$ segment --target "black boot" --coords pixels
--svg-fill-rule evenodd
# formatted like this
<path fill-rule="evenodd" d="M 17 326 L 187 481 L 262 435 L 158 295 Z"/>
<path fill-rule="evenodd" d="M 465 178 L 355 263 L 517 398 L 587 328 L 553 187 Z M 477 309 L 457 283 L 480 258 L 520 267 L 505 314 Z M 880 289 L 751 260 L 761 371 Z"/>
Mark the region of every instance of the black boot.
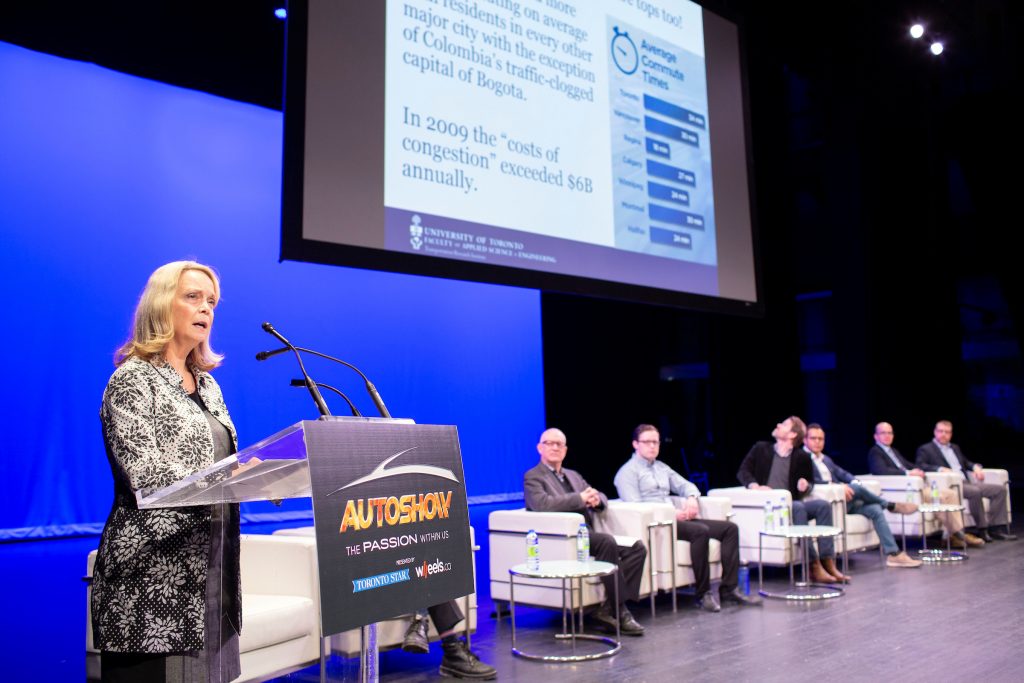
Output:
<path fill-rule="evenodd" d="M 452 635 L 442 638 L 443 658 L 438 671 L 442 676 L 467 679 L 490 680 L 497 678 L 496 669 L 484 663 L 470 650 L 465 641 Z"/>
<path fill-rule="evenodd" d="M 404 637 L 402 645 L 402 649 L 407 652 L 419 654 L 427 654 L 429 651 L 428 624 L 427 619 L 425 619 L 417 615 L 413 617 Z"/>

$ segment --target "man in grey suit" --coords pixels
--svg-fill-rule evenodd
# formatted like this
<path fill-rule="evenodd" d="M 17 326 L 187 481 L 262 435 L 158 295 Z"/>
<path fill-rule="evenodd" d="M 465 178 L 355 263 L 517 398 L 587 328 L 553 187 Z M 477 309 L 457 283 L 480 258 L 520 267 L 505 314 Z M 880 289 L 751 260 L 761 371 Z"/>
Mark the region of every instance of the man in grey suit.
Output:
<path fill-rule="evenodd" d="M 606 600 L 591 617 L 603 628 L 614 630 L 616 623 L 614 616 L 615 581 L 618 581 L 619 615 L 618 625 L 624 635 L 641 636 L 645 630 L 635 619 L 624 604 L 626 600 L 637 600 L 647 551 L 639 540 L 627 547 L 618 546 L 613 536 L 595 531 L 593 527 L 594 513 L 603 511 L 607 505 L 607 496 L 588 485 L 579 472 L 561 467 L 567 453 L 566 435 L 559 430 L 551 428 L 544 431 L 537 446 L 541 461 L 524 474 L 525 503 L 528 510 L 543 512 L 577 512 L 583 515 L 589 531 L 591 554 L 598 560 L 617 564 L 618 570 L 614 576 L 603 578 Z"/>
<path fill-rule="evenodd" d="M 1007 524 L 1007 489 L 1001 485 L 986 483 L 982 466 L 967 459 L 957 445 L 951 442 L 952 432 L 952 423 L 943 419 L 935 424 L 933 440 L 919 447 L 916 456 L 916 465 L 926 471 L 956 472 L 960 475 L 963 497 L 967 499 L 978 530 L 978 536 L 987 542 L 994 540 L 1015 540 L 1016 536 L 1010 533 Z M 986 513 L 982 498 L 990 499 L 990 510 Z"/>

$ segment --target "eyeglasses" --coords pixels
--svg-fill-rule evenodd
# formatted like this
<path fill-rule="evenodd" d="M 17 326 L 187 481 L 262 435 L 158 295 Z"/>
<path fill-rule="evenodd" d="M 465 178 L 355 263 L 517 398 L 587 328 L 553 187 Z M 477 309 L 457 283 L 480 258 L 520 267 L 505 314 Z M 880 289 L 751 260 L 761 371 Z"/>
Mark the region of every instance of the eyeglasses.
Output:
<path fill-rule="evenodd" d="M 638 443 L 648 446 L 656 445 L 660 445 L 662 441 L 658 440 L 639 440 Z"/>
<path fill-rule="evenodd" d="M 554 441 L 546 440 L 541 442 L 541 446 L 542 445 L 548 448 L 556 448 L 558 449 L 563 448 L 567 445 L 565 441 Z"/>
<path fill-rule="evenodd" d="M 824 437 L 820 436 L 810 436 L 806 437 L 806 440 L 811 441 L 819 441 L 824 440 Z"/>

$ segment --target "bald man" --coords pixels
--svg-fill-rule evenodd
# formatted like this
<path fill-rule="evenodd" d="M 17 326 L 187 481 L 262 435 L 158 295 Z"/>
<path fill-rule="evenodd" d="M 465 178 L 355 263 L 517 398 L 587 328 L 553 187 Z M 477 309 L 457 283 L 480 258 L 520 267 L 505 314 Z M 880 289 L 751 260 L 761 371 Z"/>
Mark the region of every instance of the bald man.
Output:
<path fill-rule="evenodd" d="M 894 431 L 891 423 L 881 422 L 876 425 L 874 435 L 875 443 L 868 452 L 868 461 L 869 473 L 877 475 L 899 475 L 920 477 L 925 480 L 925 471 L 913 465 L 893 446 L 894 438 Z M 949 536 L 952 547 L 964 549 L 968 546 L 977 547 L 985 545 L 983 540 L 969 533 L 964 532 L 963 516 L 959 513 L 939 513 L 937 517 L 944 530 L 944 536 Z M 944 489 L 939 491 L 941 504 L 954 504 L 958 502 L 957 494 L 952 489 Z"/>
<path fill-rule="evenodd" d="M 624 604 L 626 600 L 637 600 L 647 551 L 639 540 L 628 546 L 618 546 L 614 536 L 595 531 L 593 527 L 594 516 L 607 508 L 607 497 L 589 485 L 577 471 L 561 467 L 568 450 L 566 435 L 560 430 L 551 427 L 542 433 L 537 446 L 540 462 L 524 474 L 525 503 L 528 510 L 544 512 L 576 512 L 583 515 L 589 531 L 591 553 L 596 559 L 617 565 L 619 569 L 614 576 L 603 578 L 606 600 L 591 617 L 604 629 L 614 631 L 616 624 L 614 613 L 615 580 L 618 582 L 619 610 L 618 625 L 623 635 L 642 636 L 645 630 L 635 619 Z"/>

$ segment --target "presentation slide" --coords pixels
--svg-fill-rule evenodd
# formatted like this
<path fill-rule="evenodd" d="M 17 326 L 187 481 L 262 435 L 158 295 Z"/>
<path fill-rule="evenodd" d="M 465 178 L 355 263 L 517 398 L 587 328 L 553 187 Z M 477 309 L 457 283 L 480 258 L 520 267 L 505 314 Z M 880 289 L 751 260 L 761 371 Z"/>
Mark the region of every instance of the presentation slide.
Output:
<path fill-rule="evenodd" d="M 383 66 L 377 67 L 350 42 L 352 17 L 324 2 L 311 2 L 307 22 L 304 148 L 306 159 L 302 238 L 482 266 L 497 266 L 756 303 L 741 81 L 735 27 L 686 0 L 387 0 L 383 12 Z M 360 85 L 347 84 L 345 97 L 333 91 L 342 85 L 332 70 L 360 74 L 370 91 L 376 76 L 384 81 L 378 131 L 361 126 L 361 137 L 382 140 L 382 209 L 378 227 L 374 211 L 337 213 L 342 201 L 326 195 L 348 172 L 328 155 L 363 148 L 372 156 L 372 144 L 356 139 L 346 148 L 330 141 L 354 127 L 338 122 L 359 104 Z M 367 199 L 349 190 L 346 209 Z M 354 39 L 367 49 L 380 34 Z M 713 81 L 716 65 L 724 75 L 719 86 Z"/>

